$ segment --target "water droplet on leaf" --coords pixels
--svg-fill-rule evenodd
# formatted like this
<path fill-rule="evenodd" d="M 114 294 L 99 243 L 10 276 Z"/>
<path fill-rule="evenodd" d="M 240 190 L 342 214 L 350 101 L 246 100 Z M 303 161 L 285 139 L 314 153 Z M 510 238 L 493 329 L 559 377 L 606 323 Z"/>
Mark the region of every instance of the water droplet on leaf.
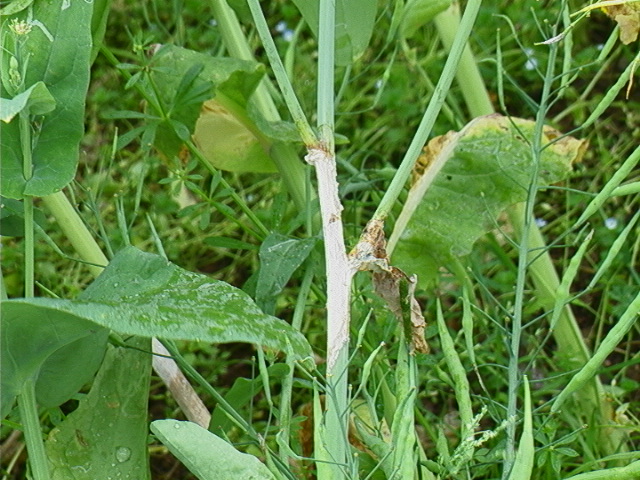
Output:
<path fill-rule="evenodd" d="M 122 463 L 128 461 L 131 456 L 131 450 L 127 447 L 118 447 L 116 450 L 115 455 L 118 462 Z"/>

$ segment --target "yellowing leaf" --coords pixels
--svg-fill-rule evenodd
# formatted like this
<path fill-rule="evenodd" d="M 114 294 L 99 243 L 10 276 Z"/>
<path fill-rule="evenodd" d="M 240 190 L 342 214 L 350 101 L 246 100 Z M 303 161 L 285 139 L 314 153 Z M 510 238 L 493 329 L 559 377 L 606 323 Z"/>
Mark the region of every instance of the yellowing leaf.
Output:
<path fill-rule="evenodd" d="M 625 2 L 618 5 L 614 5 L 602 8 L 605 14 L 617 22 L 620 28 L 620 41 L 624 44 L 629 44 L 637 39 L 640 31 L 640 3 L 636 2 Z"/>
<path fill-rule="evenodd" d="M 432 140 L 425 150 L 429 158 L 424 158 L 424 172 L 412 188 L 389 241 L 393 264 L 410 273 L 416 273 L 421 281 L 433 281 L 439 267 L 447 265 L 454 258 L 469 254 L 475 241 L 488 231 L 495 228 L 498 214 L 510 205 L 526 200 L 528 188 L 535 174 L 534 184 L 542 186 L 560 181 L 570 173 L 572 163 L 581 156 L 586 142 L 569 137 L 560 138 L 560 133 L 547 126 L 544 132 L 543 145 L 553 140 L 541 153 L 539 165 L 532 154 L 531 143 L 534 134 L 535 122 L 493 114 L 473 120 L 459 133 L 454 132 Z"/>
<path fill-rule="evenodd" d="M 217 99 L 212 99 L 204 102 L 193 135 L 193 140 L 209 162 L 216 168 L 227 171 L 240 172 L 270 173 L 276 171 L 275 165 L 267 153 L 270 143 L 265 141 L 263 136 L 249 128 L 254 125 L 248 118 L 234 114 L 230 109 Z"/>

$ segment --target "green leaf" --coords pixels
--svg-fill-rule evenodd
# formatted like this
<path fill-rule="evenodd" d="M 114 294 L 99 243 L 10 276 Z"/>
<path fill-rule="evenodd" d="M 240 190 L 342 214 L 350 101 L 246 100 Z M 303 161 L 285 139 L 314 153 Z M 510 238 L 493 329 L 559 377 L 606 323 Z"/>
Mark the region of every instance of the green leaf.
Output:
<path fill-rule="evenodd" d="M 264 66 L 255 62 L 229 58 L 214 57 L 183 48 L 167 45 L 157 53 L 152 62 L 151 77 L 158 89 L 160 98 L 166 99 L 166 108 L 172 120 L 176 120 L 185 125 L 190 132 L 194 132 L 194 139 L 205 155 L 217 168 L 225 168 L 216 165 L 217 158 L 226 159 L 226 155 L 233 154 L 236 158 L 240 153 L 234 153 L 233 149 L 243 153 L 247 150 L 247 143 L 254 148 L 257 142 L 251 128 L 256 129 L 247 116 L 246 109 L 249 99 L 265 73 Z M 169 123 L 161 123 L 155 145 L 166 157 L 172 157 L 178 152 L 183 143 Z M 271 164 L 269 172 L 275 168 L 262 148 L 262 163 Z M 206 106 L 213 101 L 213 107 Z M 245 137 L 254 138 L 249 142 Z M 252 155 L 244 153 L 248 158 Z"/>
<path fill-rule="evenodd" d="M 50 433 L 46 443 L 46 449 L 52 470 L 52 480 L 93 480 L 97 478 L 129 478 L 142 480 L 149 477 L 149 463 L 147 449 L 147 414 L 149 383 L 151 368 L 151 355 L 140 350 L 151 351 L 151 340 L 139 337 L 133 337 L 125 343 L 129 348 L 109 346 L 103 363 L 90 391 L 80 402 L 78 408 Z"/>
<path fill-rule="evenodd" d="M 241 408 L 249 404 L 250 400 L 263 391 L 264 382 L 260 374 L 256 378 L 250 379 L 241 377 L 236 379 L 233 384 L 224 397 L 228 404 L 233 406 L 235 411 L 240 412 Z M 214 433 L 219 433 L 223 435 L 231 429 L 235 425 L 223 408 L 218 404 L 213 411 L 211 417 L 208 430 Z M 282 363 L 277 363 L 272 365 L 267 369 L 270 379 L 275 379 L 280 380 L 288 374 L 290 370 L 289 366 Z"/>
<path fill-rule="evenodd" d="M 526 200 L 528 187 L 536 167 L 531 151 L 530 140 L 533 136 L 534 122 L 520 119 L 492 115 L 475 119 L 459 133 L 452 132 L 446 136 L 433 139 L 426 148 L 422 160 L 428 165 L 423 174 L 412 188 L 389 242 L 394 248 L 392 262 L 409 273 L 417 273 L 421 282 L 433 282 L 440 266 L 449 265 L 455 258 L 469 254 L 476 240 L 497 226 L 498 214 L 510 205 Z M 570 174 L 572 162 L 581 156 L 584 142 L 569 137 L 558 139 L 560 133 L 547 127 L 542 144 L 557 139 L 543 150 L 535 184 L 541 187 L 562 180 Z"/>
<path fill-rule="evenodd" d="M 0 15 L 5 16 L 14 14 L 19 12 L 25 9 L 32 4 L 34 0 L 12 0 L 8 5 L 4 6 L 0 9 Z"/>
<path fill-rule="evenodd" d="M 89 72 L 91 48 L 91 34 L 92 2 L 73 1 L 63 6 L 58 2 L 35 2 L 32 9 L 32 20 L 40 23 L 33 26 L 30 32 L 20 37 L 22 54 L 18 61 L 23 63 L 28 61 L 26 72 L 22 80 L 24 85 L 34 85 L 42 80 L 56 102 L 56 108 L 42 120 L 32 153 L 33 174 L 30 179 L 24 179 L 22 166 L 23 154 L 20 139 L 19 123 L 16 118 L 8 124 L 0 123 L 0 153 L 2 157 L 2 169 L 0 189 L 6 197 L 20 199 L 25 195 L 44 196 L 60 190 L 71 181 L 75 173 L 79 157 L 78 145 L 83 135 L 84 125 L 84 104 L 89 81 Z M 15 37 L 7 34 L 0 55 L 0 64 L 4 70 L 15 50 Z M 13 18 L 26 22 L 29 11 L 23 10 Z M 0 95 L 5 98 L 10 96 L 3 85 Z"/>
<path fill-rule="evenodd" d="M 335 61 L 336 65 L 341 66 L 350 65 L 362 55 L 368 46 L 374 28 L 378 2 L 374 0 L 336 0 L 335 39 L 336 44 Z M 319 20 L 319 2 L 315 0 L 293 0 L 317 39 L 318 34 Z"/>
<path fill-rule="evenodd" d="M 256 301 L 266 311 L 273 310 L 274 299 L 283 289 L 293 274 L 310 254 L 317 241 L 317 238 L 295 239 L 278 234 L 271 234 L 264 241 L 260 248 L 260 255 L 261 267 L 259 273 L 256 290 Z"/>
<path fill-rule="evenodd" d="M 0 196 L 0 235 L 10 237 L 22 237 L 24 234 L 24 210 L 22 202 L 17 200 L 6 198 Z M 42 210 L 34 208 L 34 218 L 36 223 L 41 226 L 46 225 L 46 217 Z"/>
<path fill-rule="evenodd" d="M 41 80 L 23 92 L 10 99 L 1 99 L 0 108 L 0 118 L 3 122 L 8 123 L 20 112 L 25 111 L 30 114 L 37 115 L 44 115 L 55 109 L 55 100 L 48 90 L 45 84 Z"/>
<path fill-rule="evenodd" d="M 269 141 L 261 132 L 244 110 L 219 94 L 216 99 L 209 100 L 204 103 L 201 113 L 197 121 L 193 135 L 194 141 L 208 162 L 217 169 L 234 172 L 273 173 L 277 170 L 268 153 L 271 145 Z"/>
<path fill-rule="evenodd" d="M 0 316 L 1 344 L 0 361 L 2 368 L 0 375 L 1 381 L 1 403 L 0 418 L 4 418 L 9 411 L 16 396 L 20 394 L 25 381 L 30 378 L 36 378 L 36 397 L 39 404 L 46 407 L 57 406 L 69 399 L 86 383 L 92 378 L 102 361 L 109 331 L 72 313 L 60 311 L 45 305 L 37 305 L 23 301 L 6 300 L 2 302 Z"/>
<path fill-rule="evenodd" d="M 158 132 L 153 141 L 155 146 L 168 158 L 175 156 L 190 135 L 206 160 L 217 169 L 236 172 L 272 173 L 277 171 L 271 156 L 274 141 L 301 142 L 295 125 L 285 122 L 268 122 L 249 100 L 264 74 L 264 66 L 255 62 L 226 58 L 213 57 L 186 49 L 173 46 L 165 46 L 156 55 L 152 63 L 151 76 L 159 91 L 159 98 L 166 102 L 164 109 L 169 113 L 169 119 L 158 122 Z"/>
<path fill-rule="evenodd" d="M 200 340 L 215 343 L 240 342 L 254 343 L 269 348 L 292 353 L 297 359 L 311 356 L 311 348 L 302 334 L 280 319 L 264 314 L 246 293 L 226 283 L 211 279 L 207 276 L 186 271 L 157 255 L 145 253 L 133 247 L 128 247 L 118 253 L 99 277 L 75 300 L 39 298 L 10 300 L 6 304 L 34 305 L 54 309 L 87 319 L 124 335 L 133 335 L 181 340 Z"/>
<path fill-rule="evenodd" d="M 237 479 L 256 480 L 271 480 L 275 478 L 268 468 L 255 457 L 238 451 L 231 445 L 217 436 L 194 423 L 174 420 L 158 420 L 151 423 L 151 430 L 189 470 L 201 480 Z"/>
<path fill-rule="evenodd" d="M 411 0 L 404 6 L 400 28 L 400 35 L 404 38 L 410 38 L 415 35 L 419 28 L 428 23 L 438 14 L 447 9 L 451 4 L 451 0 Z"/>

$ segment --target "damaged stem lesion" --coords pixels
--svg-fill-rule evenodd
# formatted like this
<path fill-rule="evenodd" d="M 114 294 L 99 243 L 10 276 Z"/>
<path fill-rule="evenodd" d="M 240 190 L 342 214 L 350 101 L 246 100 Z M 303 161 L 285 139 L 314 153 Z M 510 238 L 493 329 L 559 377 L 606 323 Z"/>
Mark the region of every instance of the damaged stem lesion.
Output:
<path fill-rule="evenodd" d="M 350 291 L 351 281 L 356 271 L 350 263 L 346 251 L 341 213 L 343 209 L 339 196 L 335 155 L 330 149 L 319 147 L 309 147 L 305 161 L 315 168 L 318 185 L 318 194 L 320 205 L 325 246 L 325 261 L 327 276 L 327 321 L 328 325 L 327 352 L 327 368 L 328 374 L 335 370 L 340 350 L 348 347 L 349 335 L 349 319 Z"/>

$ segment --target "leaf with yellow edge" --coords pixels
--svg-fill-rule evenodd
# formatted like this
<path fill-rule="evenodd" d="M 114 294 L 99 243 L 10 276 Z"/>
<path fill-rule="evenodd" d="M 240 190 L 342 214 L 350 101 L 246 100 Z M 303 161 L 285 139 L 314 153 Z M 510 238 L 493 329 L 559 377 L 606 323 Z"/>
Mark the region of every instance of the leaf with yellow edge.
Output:
<path fill-rule="evenodd" d="M 451 132 L 443 137 L 434 138 L 425 149 L 424 170 L 412 188 L 389 241 L 389 250 L 393 252 L 392 263 L 409 273 L 416 273 L 422 283 L 434 281 L 439 267 L 451 264 L 456 258 L 469 254 L 474 244 L 482 235 L 496 227 L 498 215 L 510 205 L 525 201 L 532 176 L 537 175 L 534 184 L 541 187 L 560 181 L 569 175 L 572 163 L 579 159 L 587 143 L 570 137 L 561 137 L 559 132 L 549 127 L 544 128 L 542 144 L 548 144 L 541 153 L 538 166 L 530 145 L 534 134 L 535 122 L 492 114 L 472 120 L 460 133 Z"/>
<path fill-rule="evenodd" d="M 640 32 L 640 3 L 636 2 L 620 2 L 620 4 L 607 6 L 602 8 L 606 15 L 615 21 L 620 27 L 619 37 L 621 42 L 626 45 L 631 43 L 637 39 Z"/>

